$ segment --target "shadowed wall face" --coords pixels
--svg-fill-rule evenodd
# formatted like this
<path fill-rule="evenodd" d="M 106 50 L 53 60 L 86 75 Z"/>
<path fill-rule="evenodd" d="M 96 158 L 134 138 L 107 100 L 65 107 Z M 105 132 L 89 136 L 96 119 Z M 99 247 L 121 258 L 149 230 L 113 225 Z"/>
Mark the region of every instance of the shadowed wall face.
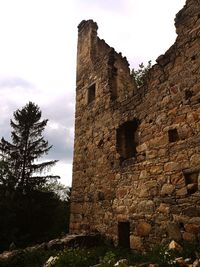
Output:
<path fill-rule="evenodd" d="M 196 229 L 200 229 L 200 205 L 199 201 L 200 193 L 200 70 L 200 20 L 199 16 L 200 2 L 195 0 L 187 0 L 186 5 L 177 15 L 175 20 L 176 30 L 178 34 L 176 42 L 166 52 L 157 59 L 157 63 L 151 68 L 142 87 L 137 88 L 130 73 L 129 65 L 125 57 L 118 53 L 97 36 L 97 24 L 91 20 L 81 22 L 79 26 L 78 39 L 76 105 L 75 132 L 70 230 L 72 233 L 89 232 L 99 232 L 113 239 L 116 244 L 123 243 L 122 236 L 128 235 L 131 248 L 139 250 L 146 248 L 151 245 L 173 239 L 178 240 L 194 241 L 199 239 Z"/>

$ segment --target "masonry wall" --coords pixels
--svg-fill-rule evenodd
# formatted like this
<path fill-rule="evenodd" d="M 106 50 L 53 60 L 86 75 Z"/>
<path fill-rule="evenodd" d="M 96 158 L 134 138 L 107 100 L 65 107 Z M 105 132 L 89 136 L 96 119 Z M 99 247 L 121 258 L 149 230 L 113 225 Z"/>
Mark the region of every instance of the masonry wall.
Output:
<path fill-rule="evenodd" d="M 171 239 L 192 241 L 200 238 L 199 234 L 200 226 L 200 62 L 200 0 L 188 0 L 185 6 L 177 15 L 175 21 L 176 30 L 178 35 L 176 41 L 165 54 L 160 56 L 150 71 L 143 87 L 137 88 L 131 75 L 127 60 L 97 36 L 97 24 L 91 20 L 81 22 L 78 28 L 77 72 L 75 135 L 70 229 L 71 233 L 90 232 L 99 232 L 113 239 L 117 245 L 120 240 L 120 223 L 128 223 L 130 244 L 131 248 L 139 250 L 146 248 L 152 244 L 163 242 Z"/>

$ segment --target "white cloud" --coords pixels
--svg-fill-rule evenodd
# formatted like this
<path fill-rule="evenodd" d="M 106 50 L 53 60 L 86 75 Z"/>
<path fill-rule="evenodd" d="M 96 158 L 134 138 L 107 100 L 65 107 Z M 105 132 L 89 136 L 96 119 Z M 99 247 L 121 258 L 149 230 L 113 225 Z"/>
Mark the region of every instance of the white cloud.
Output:
<path fill-rule="evenodd" d="M 70 163 L 68 163 L 60 161 L 61 162 L 59 162 L 52 168 L 50 173 L 52 173 L 54 175 L 59 175 L 61 177 L 60 182 L 62 183 L 70 186 L 71 185 L 72 169 L 72 164 Z"/>

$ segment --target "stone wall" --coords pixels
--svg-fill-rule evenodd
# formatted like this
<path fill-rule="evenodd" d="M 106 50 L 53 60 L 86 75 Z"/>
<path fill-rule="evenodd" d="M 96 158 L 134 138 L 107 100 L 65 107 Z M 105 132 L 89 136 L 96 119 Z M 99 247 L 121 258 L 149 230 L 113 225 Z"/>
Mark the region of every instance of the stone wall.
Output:
<path fill-rule="evenodd" d="M 138 89 L 130 73 L 129 65 L 125 57 L 118 53 L 97 36 L 97 24 L 91 20 L 81 22 L 78 29 L 77 74 L 76 103 L 75 134 L 72 191 L 71 202 L 71 218 L 70 229 L 71 233 L 90 232 L 98 231 L 112 238 L 116 244 L 127 245 L 129 241 L 131 247 L 139 250 L 147 247 L 147 245 L 163 242 L 169 239 L 193 241 L 200 238 L 199 234 L 200 226 L 200 0 L 188 0 L 183 8 L 177 15 L 175 21 L 176 30 L 178 35 L 176 41 L 165 54 L 158 57 L 157 62 L 149 71 L 145 84 Z"/>

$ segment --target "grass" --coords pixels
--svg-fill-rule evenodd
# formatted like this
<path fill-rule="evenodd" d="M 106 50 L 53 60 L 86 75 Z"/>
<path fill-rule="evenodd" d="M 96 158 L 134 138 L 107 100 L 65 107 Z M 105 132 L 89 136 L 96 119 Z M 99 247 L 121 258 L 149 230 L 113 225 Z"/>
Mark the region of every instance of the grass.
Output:
<path fill-rule="evenodd" d="M 5 262 L 0 262 L 0 267 L 42 267 L 49 257 L 57 255 L 60 257 L 53 266 L 56 267 L 88 267 L 100 263 L 101 267 L 111 267 L 120 259 L 127 259 L 130 266 L 139 263 L 143 263 L 145 262 L 157 264 L 159 267 L 178 266 L 174 261 L 174 259 L 181 256 L 185 258 L 191 258 L 194 260 L 200 256 L 200 249 L 199 244 L 184 243 L 182 252 L 169 251 L 166 246 L 156 246 L 150 251 L 146 253 L 137 253 L 127 249 L 115 248 L 111 246 L 100 246 L 89 248 L 80 247 L 74 248 L 67 248 L 63 251 L 58 252 L 54 251 L 47 251 L 43 249 L 38 250 L 30 252 L 26 251 L 22 251 L 20 254 Z"/>

